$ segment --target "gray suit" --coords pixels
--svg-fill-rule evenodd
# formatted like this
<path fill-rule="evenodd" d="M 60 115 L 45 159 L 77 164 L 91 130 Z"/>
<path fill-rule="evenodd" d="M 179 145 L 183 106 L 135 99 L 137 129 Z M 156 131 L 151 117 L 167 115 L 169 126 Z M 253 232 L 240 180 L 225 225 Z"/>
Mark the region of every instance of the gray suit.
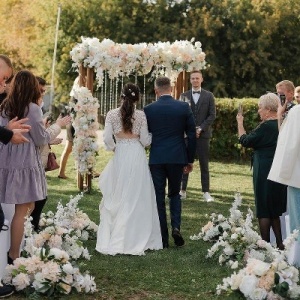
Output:
<path fill-rule="evenodd" d="M 195 120 L 196 126 L 200 126 L 202 130 L 200 136 L 197 140 L 197 146 L 196 151 L 199 161 L 201 176 L 201 183 L 203 192 L 209 192 L 209 186 L 210 188 L 209 179 L 209 145 L 210 139 L 212 135 L 212 130 L 211 126 L 216 117 L 215 99 L 212 93 L 202 88 L 201 90 L 200 97 L 196 105 L 195 102 L 194 104 L 192 90 L 188 90 L 180 95 L 180 101 L 188 102 L 192 110 Z M 188 173 L 186 176 L 184 173 L 182 183 L 182 190 L 186 190 L 187 183 L 188 179 Z"/>

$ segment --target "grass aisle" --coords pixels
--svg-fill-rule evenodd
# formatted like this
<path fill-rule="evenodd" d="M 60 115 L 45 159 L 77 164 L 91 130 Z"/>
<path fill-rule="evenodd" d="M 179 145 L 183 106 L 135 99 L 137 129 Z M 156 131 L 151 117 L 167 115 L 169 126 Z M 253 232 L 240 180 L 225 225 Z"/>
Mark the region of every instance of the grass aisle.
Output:
<path fill-rule="evenodd" d="M 228 276 L 231 272 L 227 267 L 219 266 L 217 260 L 206 258 L 207 250 L 211 244 L 201 241 L 193 241 L 188 238 L 192 235 L 198 234 L 202 226 L 206 224 L 208 220 L 207 216 L 213 212 L 221 213 L 228 217 L 228 211 L 234 199 L 234 194 L 238 189 L 243 197 L 243 205 L 240 209 L 245 212 L 249 206 L 253 209 L 253 201 L 252 178 L 249 163 L 242 164 L 210 162 L 211 174 L 211 193 L 215 198 L 215 202 L 207 203 L 202 200 L 202 193 L 200 188 L 199 169 L 198 163 L 195 163 L 194 170 L 190 177 L 187 195 L 187 199 L 183 200 L 182 215 L 182 233 L 186 241 L 185 248 L 176 249 L 171 239 L 169 249 L 147 253 L 147 255 L 141 257 L 135 256 L 107 256 L 99 254 L 94 250 L 95 240 L 89 241 L 89 249 L 92 256 L 91 261 L 87 261 L 85 268 L 96 278 L 98 293 L 90 296 L 84 295 L 79 297 L 85 299 L 177 299 L 243 299 L 238 295 L 216 297 L 215 292 L 216 285 L 221 283 L 223 277 Z M 44 211 L 55 210 L 57 204 L 60 199 L 65 204 L 68 200 L 70 195 L 76 195 L 78 191 L 76 185 L 76 172 L 72 157 L 70 157 L 66 174 L 70 179 L 62 180 L 57 178 L 58 171 L 47 172 L 48 192 L 48 200 Z M 79 205 L 89 216 L 94 221 L 98 224 L 99 220 L 98 208 L 101 196 L 97 186 L 98 179 L 93 179 L 93 192 L 85 195 Z M 96 171 L 102 171 L 112 154 L 100 149 Z M 64 146 L 54 146 L 53 149 L 59 158 Z M 78 295 L 67 296 L 68 299 L 79 299 Z"/>

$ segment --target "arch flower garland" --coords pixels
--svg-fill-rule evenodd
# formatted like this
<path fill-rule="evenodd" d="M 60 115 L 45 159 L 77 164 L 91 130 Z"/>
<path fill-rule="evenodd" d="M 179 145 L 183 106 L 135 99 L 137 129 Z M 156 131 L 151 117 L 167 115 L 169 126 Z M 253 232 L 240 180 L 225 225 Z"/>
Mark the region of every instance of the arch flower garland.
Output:
<path fill-rule="evenodd" d="M 69 107 L 73 121 L 72 124 L 75 130 L 75 135 L 73 147 L 73 153 L 78 171 L 81 175 L 90 174 L 96 163 L 96 157 L 99 146 L 96 141 L 97 137 L 97 129 L 99 128 L 98 117 L 98 110 L 99 106 L 98 99 L 92 96 L 91 92 L 88 88 L 75 85 L 72 90 L 74 100 L 70 101 Z"/>
<path fill-rule="evenodd" d="M 200 70 L 206 68 L 205 54 L 202 50 L 200 41 L 194 41 L 194 37 L 191 41 L 182 40 L 173 42 L 144 43 L 134 44 L 122 44 L 116 43 L 109 39 L 104 39 L 100 42 L 98 38 L 89 38 L 81 37 L 82 42 L 76 45 L 70 52 L 73 62 L 73 67 L 77 69 L 82 64 L 86 67 L 95 69 L 98 86 L 102 86 L 104 75 L 104 71 L 107 71 L 111 80 L 119 76 L 128 76 L 132 74 L 145 75 L 151 73 L 155 77 L 161 74 L 170 77 L 174 83 L 179 75 L 182 71 L 191 71 L 195 69 Z"/>

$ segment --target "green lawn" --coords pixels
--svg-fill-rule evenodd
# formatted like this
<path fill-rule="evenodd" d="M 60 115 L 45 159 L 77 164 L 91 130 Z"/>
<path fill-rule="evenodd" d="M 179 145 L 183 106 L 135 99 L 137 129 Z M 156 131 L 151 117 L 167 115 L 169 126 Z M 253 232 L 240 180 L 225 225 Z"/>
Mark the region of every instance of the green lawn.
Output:
<path fill-rule="evenodd" d="M 194 170 L 190 177 L 189 185 L 187 193 L 187 199 L 183 200 L 182 226 L 181 230 L 186 242 L 185 247 L 177 249 L 171 240 L 170 248 L 159 251 L 150 252 L 141 257 L 120 255 L 112 257 L 99 254 L 94 250 L 95 240 L 89 241 L 88 247 L 92 256 L 91 260 L 86 262 L 84 269 L 90 270 L 91 274 L 95 276 L 98 290 L 97 294 L 89 295 L 76 295 L 65 297 L 69 299 L 163 299 L 243 299 L 238 295 L 233 295 L 219 297 L 215 295 L 215 287 L 221 282 L 223 277 L 227 277 L 232 272 L 226 267 L 220 266 L 216 260 L 206 258 L 207 249 L 212 245 L 202 241 L 193 241 L 189 239 L 190 236 L 199 233 L 200 229 L 208 220 L 207 215 L 213 212 L 221 213 L 227 216 L 236 191 L 240 191 L 243 197 L 242 211 L 246 211 L 249 206 L 253 208 L 253 201 L 252 178 L 249 163 L 233 163 L 212 161 L 210 165 L 211 173 L 211 193 L 215 198 L 215 202 L 207 203 L 202 200 L 202 193 L 200 188 L 199 169 L 198 163 L 195 163 Z M 68 162 L 67 175 L 70 179 L 62 180 L 57 178 L 58 171 L 47 172 L 48 190 L 48 200 L 45 210 L 55 210 L 58 201 L 67 202 L 70 196 L 78 193 L 76 182 L 76 171 L 72 156 Z M 101 195 L 98 189 L 97 179 L 94 179 L 91 193 L 85 195 L 81 201 L 80 206 L 90 217 L 94 222 L 99 222 L 98 206 L 101 199 Z M 102 171 L 112 154 L 101 149 L 98 158 L 96 171 Z M 59 158 L 63 147 L 54 145 L 53 149 Z"/>

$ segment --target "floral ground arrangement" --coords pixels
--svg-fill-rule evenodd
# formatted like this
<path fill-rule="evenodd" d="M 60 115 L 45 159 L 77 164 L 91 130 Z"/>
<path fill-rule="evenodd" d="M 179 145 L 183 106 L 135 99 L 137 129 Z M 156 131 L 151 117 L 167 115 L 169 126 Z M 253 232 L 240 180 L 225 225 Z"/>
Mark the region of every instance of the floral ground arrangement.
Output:
<path fill-rule="evenodd" d="M 218 253 L 207 259 L 208 250 L 213 246 L 213 242 L 204 241 L 203 239 L 192 240 L 188 237 L 197 233 L 208 223 L 210 214 L 222 215 L 228 218 L 230 209 L 232 208 L 235 192 L 240 191 L 243 198 L 238 210 L 246 217 L 249 208 L 254 209 L 254 202 L 252 176 L 248 161 L 243 162 L 210 161 L 211 192 L 215 199 L 215 202 L 208 203 L 203 200 L 202 196 L 198 163 L 196 161 L 193 172 L 190 174 L 187 192 L 187 199 L 182 201 L 182 224 L 181 231 L 186 243 L 184 247 L 177 249 L 170 237 L 170 248 L 158 251 L 149 251 L 143 256 L 131 256 L 123 255 L 109 256 L 98 253 L 95 249 L 96 240 L 90 238 L 83 242 L 91 257 L 90 260 L 80 258 L 76 262 L 82 275 L 87 271 L 92 275 L 97 286 L 95 293 L 79 294 L 74 290 L 69 294 L 59 294 L 59 299 L 72 300 L 82 299 L 87 300 L 215 300 L 245 300 L 246 298 L 240 291 L 223 292 L 218 296 L 216 287 L 223 284 L 223 278 L 231 277 L 234 272 L 238 273 L 242 266 L 234 270 L 225 262 L 220 265 Z M 56 212 L 59 201 L 64 207 L 70 202 L 70 196 L 78 194 L 77 181 L 77 171 L 74 165 L 74 158 L 71 154 L 68 162 L 66 172 L 68 179 L 62 180 L 58 178 L 58 171 L 47 172 L 48 192 L 48 198 L 44 211 Z M 92 221 L 99 225 L 99 205 L 101 198 L 101 194 L 98 188 L 98 179 L 93 179 L 91 193 L 85 193 L 83 197 L 78 203 L 78 208 L 85 212 Z M 95 171 L 101 172 L 113 154 L 100 147 L 96 163 Z M 59 154 L 63 152 L 64 145 L 55 145 L 53 150 L 59 159 Z M 16 300 L 26 299 L 24 293 L 16 293 L 9 299 Z M 254 229 L 257 225 L 255 217 L 252 221 Z M 40 299 L 47 299 L 43 295 Z"/>
<path fill-rule="evenodd" d="M 42 215 L 40 223 L 41 227 L 39 233 L 33 232 L 30 220 L 30 218 L 27 218 L 25 232 L 25 242 L 21 257 L 15 260 L 13 264 L 6 267 L 5 274 L 3 278 L 3 283 L 13 285 L 17 292 L 21 292 L 28 296 L 46 295 L 48 297 L 55 297 L 62 295 L 73 293 L 94 293 L 96 290 L 96 285 L 93 277 L 88 272 L 82 273 L 79 268 L 84 262 L 84 260 L 90 260 L 90 255 L 87 248 L 84 246 L 85 242 L 94 237 L 97 230 L 97 225 L 89 219 L 90 218 L 77 207 L 79 201 L 84 195 L 80 194 L 75 197 L 71 197 L 65 208 L 62 204 L 58 204 L 56 214 L 51 211 Z"/>
<path fill-rule="evenodd" d="M 297 283 L 299 282 L 299 273 L 298 269 L 288 263 L 287 254 L 292 244 L 298 235 L 298 231 L 293 232 L 284 242 L 285 248 L 284 252 L 276 248 L 269 243 L 262 240 L 259 235 L 253 228 L 252 220 L 253 216 L 252 212 L 249 208 L 246 218 L 243 217 L 243 213 L 239 210 L 242 200 L 241 194 L 237 193 L 228 218 L 223 215 L 214 213 L 210 215 L 210 221 L 204 226 L 199 234 L 191 237 L 192 240 L 202 239 L 213 243 L 212 247 L 208 251 L 207 258 L 218 256 L 219 265 L 226 264 L 234 271 L 232 275 L 223 279 L 223 282 L 217 286 L 217 294 L 239 292 L 247 299 L 252 300 L 300 299 L 300 287 Z"/>

